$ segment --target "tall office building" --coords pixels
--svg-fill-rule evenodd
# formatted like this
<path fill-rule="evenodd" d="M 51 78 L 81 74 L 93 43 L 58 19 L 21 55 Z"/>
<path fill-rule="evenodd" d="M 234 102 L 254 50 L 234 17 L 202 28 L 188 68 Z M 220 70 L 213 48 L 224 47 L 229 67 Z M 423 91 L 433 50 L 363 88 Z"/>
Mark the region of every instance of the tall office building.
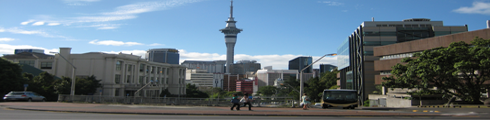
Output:
<path fill-rule="evenodd" d="M 179 64 L 179 60 L 180 54 L 179 56 L 178 50 L 174 49 L 165 48 L 163 49 L 152 49 L 148 50 L 146 54 L 145 55 L 147 61 L 158 62 L 162 63 L 177 64 L 177 65 Z"/>
<path fill-rule="evenodd" d="M 289 61 L 289 65 L 288 65 L 289 70 L 298 70 L 298 73 L 301 73 L 301 70 L 305 68 L 312 63 L 312 57 L 298 57 L 294 59 Z M 311 65 L 310 67 L 304 70 L 303 73 L 313 73 L 313 68 Z"/>
<path fill-rule="evenodd" d="M 230 16 L 228 20 L 225 28 L 219 30 L 225 35 L 225 43 L 227 48 L 226 65 L 226 73 L 230 73 L 230 67 L 234 62 L 234 49 L 237 38 L 237 34 L 241 32 L 243 30 L 241 29 L 237 29 L 235 23 L 238 21 L 234 21 L 233 12 L 233 1 L 231 1 L 230 12 Z"/>
<path fill-rule="evenodd" d="M 343 89 L 352 89 L 356 90 L 360 93 L 359 97 L 361 105 L 367 95 L 375 91 L 375 75 L 379 75 L 381 73 L 374 70 L 374 61 L 379 59 L 379 57 L 373 55 L 373 47 L 415 40 L 437 36 L 445 35 L 463 32 L 467 32 L 467 26 L 443 26 L 443 21 L 431 21 L 430 19 L 418 18 L 414 18 L 412 19 L 406 19 L 402 21 L 365 21 L 342 43 L 338 49 L 338 69 L 340 72 L 340 87 Z M 405 47 L 404 45 L 399 47 Z"/>
<path fill-rule="evenodd" d="M 331 71 L 335 69 L 336 68 L 338 67 L 330 64 L 320 64 L 320 74 L 326 72 L 327 71 Z"/>

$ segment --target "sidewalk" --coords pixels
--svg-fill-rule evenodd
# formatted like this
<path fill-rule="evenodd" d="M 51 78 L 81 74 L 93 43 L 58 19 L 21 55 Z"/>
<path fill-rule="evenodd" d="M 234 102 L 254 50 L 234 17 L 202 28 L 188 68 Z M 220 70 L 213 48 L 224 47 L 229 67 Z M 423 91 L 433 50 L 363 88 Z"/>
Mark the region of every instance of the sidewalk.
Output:
<path fill-rule="evenodd" d="M 440 116 L 443 114 L 435 113 L 417 113 L 405 112 L 383 111 L 355 110 L 329 109 L 310 108 L 309 110 L 302 110 L 302 108 L 278 108 L 256 107 L 252 107 L 252 111 L 248 111 L 248 107 L 241 107 L 241 111 L 231 111 L 229 107 L 213 107 L 191 106 L 156 106 L 134 105 L 123 105 L 103 104 L 81 103 L 69 103 L 47 102 L 0 102 L 0 107 L 17 110 L 51 111 L 58 112 L 69 112 L 92 113 L 128 114 L 141 114 L 164 115 L 221 115 L 244 116 L 369 116 L 392 117 L 433 117 Z"/>

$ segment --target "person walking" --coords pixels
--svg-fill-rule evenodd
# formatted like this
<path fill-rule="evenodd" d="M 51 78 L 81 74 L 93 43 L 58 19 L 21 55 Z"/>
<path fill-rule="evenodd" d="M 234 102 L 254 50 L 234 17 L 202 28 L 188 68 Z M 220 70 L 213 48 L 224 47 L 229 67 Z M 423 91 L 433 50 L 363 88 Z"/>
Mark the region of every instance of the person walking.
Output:
<path fill-rule="evenodd" d="M 309 98 L 305 92 L 302 97 L 302 100 L 301 104 L 303 104 L 303 110 L 307 110 L 308 107 L 307 107 L 310 103 L 310 102 Z"/>
<path fill-rule="evenodd" d="M 239 111 L 240 109 L 240 99 L 239 101 L 238 97 L 236 93 L 234 94 L 233 95 L 233 96 L 231 100 L 232 105 L 231 109 L 232 111 L 235 106 L 236 106 L 236 110 Z"/>
<path fill-rule="evenodd" d="M 248 94 L 244 94 L 244 97 L 240 100 L 243 104 L 243 108 L 244 107 L 248 104 L 248 107 L 249 111 L 252 111 L 251 106 L 252 108 L 251 101 L 252 103 L 252 99 L 249 98 Z"/>

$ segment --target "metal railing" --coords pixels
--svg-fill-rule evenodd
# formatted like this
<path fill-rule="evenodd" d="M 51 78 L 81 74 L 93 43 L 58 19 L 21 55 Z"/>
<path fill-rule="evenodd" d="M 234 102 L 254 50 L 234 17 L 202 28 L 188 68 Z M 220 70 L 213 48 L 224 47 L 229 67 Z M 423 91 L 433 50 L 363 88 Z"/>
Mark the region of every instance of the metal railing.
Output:
<path fill-rule="evenodd" d="M 87 103 L 91 103 L 114 104 L 129 104 L 152 105 L 174 105 L 197 106 L 230 106 L 231 104 L 230 102 L 231 98 L 185 98 L 179 97 L 181 98 L 175 97 L 144 97 L 122 96 L 111 96 L 89 95 L 76 95 L 72 96 L 63 94 L 60 94 L 58 98 L 58 102 L 64 102 Z M 291 101 L 292 97 L 261 97 L 259 98 L 254 98 L 254 101 L 252 103 L 253 106 L 267 106 L 271 105 L 275 106 L 286 105 L 291 105 L 293 101 Z"/>

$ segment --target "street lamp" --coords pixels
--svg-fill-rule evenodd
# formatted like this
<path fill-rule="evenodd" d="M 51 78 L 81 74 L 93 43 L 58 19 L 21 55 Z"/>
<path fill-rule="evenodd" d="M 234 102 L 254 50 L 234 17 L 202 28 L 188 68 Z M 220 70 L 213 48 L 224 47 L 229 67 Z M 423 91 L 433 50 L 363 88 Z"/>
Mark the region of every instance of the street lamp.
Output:
<path fill-rule="evenodd" d="M 51 52 L 49 53 L 58 54 L 60 56 L 66 61 L 73 67 L 72 74 L 71 79 L 72 77 L 71 88 L 70 96 L 74 96 L 75 92 L 75 75 L 76 67 L 64 57 L 60 54 L 57 52 Z"/>
<path fill-rule="evenodd" d="M 150 80 L 148 83 L 136 91 L 134 93 L 133 97 L 134 99 L 132 104 L 134 104 L 135 100 L 136 102 L 136 97 L 137 93 L 149 85 L 153 83 L 157 83 L 158 81 L 159 80 L 152 81 L 154 80 Z"/>
<path fill-rule="evenodd" d="M 303 76 L 303 71 L 305 70 L 320 60 L 326 56 L 334 56 L 338 54 L 326 54 L 324 55 L 318 59 L 314 62 L 310 64 L 304 68 L 300 71 L 300 95 L 299 100 L 301 103 L 302 98 L 301 98 L 303 94 L 304 90 L 304 82 L 303 78 L 302 74 Z"/>

